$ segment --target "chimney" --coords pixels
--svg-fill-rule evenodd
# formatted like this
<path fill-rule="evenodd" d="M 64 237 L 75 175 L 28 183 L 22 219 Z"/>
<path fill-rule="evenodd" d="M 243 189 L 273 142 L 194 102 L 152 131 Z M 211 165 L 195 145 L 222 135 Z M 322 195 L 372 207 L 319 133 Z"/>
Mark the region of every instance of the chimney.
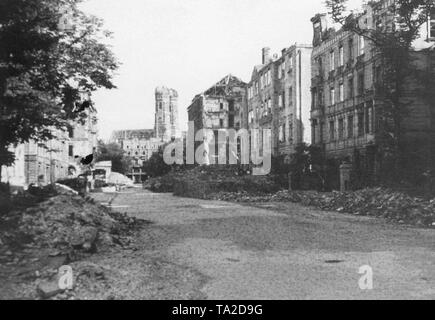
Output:
<path fill-rule="evenodd" d="M 262 49 L 262 63 L 263 65 L 269 62 L 270 60 L 270 48 L 266 47 Z"/>

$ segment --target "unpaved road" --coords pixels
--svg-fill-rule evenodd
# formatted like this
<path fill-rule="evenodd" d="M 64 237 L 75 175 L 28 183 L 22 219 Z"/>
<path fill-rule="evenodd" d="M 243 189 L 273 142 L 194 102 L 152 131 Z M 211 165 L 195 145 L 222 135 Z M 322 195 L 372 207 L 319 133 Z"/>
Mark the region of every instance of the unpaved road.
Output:
<path fill-rule="evenodd" d="M 126 253 L 118 268 L 127 275 L 130 268 L 136 270 L 143 264 L 148 273 L 144 281 L 139 270 L 136 278 L 143 283 L 143 287 L 132 285 L 130 273 L 130 289 L 125 289 L 125 297 L 169 299 L 375 299 L 435 299 L 435 231 L 411 228 L 388 224 L 381 220 L 320 211 L 295 204 L 268 204 L 263 208 L 223 202 L 180 198 L 167 194 L 156 194 L 138 189 L 117 194 L 111 203 L 113 209 L 155 222 L 141 231 L 138 250 L 130 254 Z M 362 265 L 369 265 L 373 271 L 373 290 L 361 290 L 358 283 L 361 275 L 357 272 Z"/>

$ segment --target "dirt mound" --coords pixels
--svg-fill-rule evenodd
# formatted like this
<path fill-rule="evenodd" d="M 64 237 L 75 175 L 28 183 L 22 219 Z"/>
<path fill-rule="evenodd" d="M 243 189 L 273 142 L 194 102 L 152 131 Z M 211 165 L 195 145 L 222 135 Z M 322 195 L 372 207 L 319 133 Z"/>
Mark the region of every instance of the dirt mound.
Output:
<path fill-rule="evenodd" d="M 60 190 L 58 195 L 24 209 L 20 208 L 0 217 L 0 262 L 11 263 L 18 254 L 24 250 L 30 248 L 34 251 L 42 252 L 46 249 L 54 255 L 65 256 L 67 262 L 79 260 L 82 254 L 90 254 L 107 249 L 112 246 L 119 246 L 128 248 L 132 242 L 132 233 L 146 222 L 129 217 L 125 214 L 115 213 L 105 207 L 94 202 L 94 200 Z"/>
<path fill-rule="evenodd" d="M 380 217 L 397 222 L 410 224 L 420 226 L 435 226 L 435 199 L 429 200 L 410 196 L 405 193 L 383 188 L 368 188 L 352 192 L 340 192 L 324 193 L 313 191 L 280 191 L 276 193 L 257 196 L 246 192 L 230 193 L 222 192 L 213 194 L 208 197 L 209 199 L 239 202 L 291 202 L 300 203 L 307 206 L 313 206 L 324 210 L 335 211 L 359 215 Z"/>

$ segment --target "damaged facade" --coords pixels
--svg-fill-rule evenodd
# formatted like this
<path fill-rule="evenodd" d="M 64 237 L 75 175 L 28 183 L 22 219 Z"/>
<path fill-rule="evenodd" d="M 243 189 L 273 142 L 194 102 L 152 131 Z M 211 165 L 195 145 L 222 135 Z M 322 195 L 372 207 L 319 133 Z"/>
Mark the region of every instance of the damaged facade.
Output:
<path fill-rule="evenodd" d="M 206 91 L 198 95 L 193 99 L 192 103 L 188 108 L 189 121 L 193 121 L 195 125 L 195 131 L 202 129 L 239 129 L 245 127 L 247 121 L 245 109 L 246 101 L 246 84 L 238 78 L 231 75 L 228 75 Z"/>
<path fill-rule="evenodd" d="M 140 130 L 122 130 L 113 132 L 111 139 L 112 143 L 117 143 L 124 151 L 126 156 L 131 159 L 131 171 L 125 175 L 136 183 L 139 183 L 145 181 L 147 176 L 143 169 L 143 164 L 150 159 L 153 154 L 159 151 L 160 146 L 164 144 L 160 139 L 155 138 L 155 130 L 151 129 L 144 129 Z"/>
<path fill-rule="evenodd" d="M 312 101 L 311 117 L 312 125 L 312 144 L 320 147 L 328 159 L 333 159 L 337 164 L 348 163 L 362 172 L 367 184 L 375 183 L 380 173 L 384 152 L 379 145 L 385 137 L 383 129 L 388 124 L 386 119 L 382 117 L 381 110 L 383 103 L 383 81 L 384 68 L 382 56 L 372 43 L 363 36 L 347 31 L 328 28 L 327 14 L 318 14 L 312 20 L 314 31 L 312 61 L 312 81 L 311 85 Z M 425 85 L 410 76 L 405 82 L 406 91 L 402 95 L 402 101 L 408 108 L 401 124 L 405 139 L 408 144 L 422 147 L 414 150 L 416 154 L 427 153 L 433 151 L 435 117 L 433 112 L 434 103 L 425 99 L 421 91 Z M 416 41 L 417 48 L 412 54 L 412 62 L 415 70 L 435 71 L 435 57 L 433 47 L 435 36 L 435 21 L 430 21 L 422 27 L 421 38 Z M 379 3 L 365 6 L 364 11 L 358 18 L 358 23 L 365 28 L 393 27 L 394 19 L 389 8 L 391 1 L 382 1 Z"/>
<path fill-rule="evenodd" d="M 233 129 L 238 130 L 242 128 L 246 128 L 247 123 L 246 102 L 246 83 L 233 75 L 228 75 L 204 92 L 198 95 L 193 99 L 192 103 L 188 108 L 188 117 L 189 121 L 194 123 L 195 134 L 202 129 L 208 129 L 212 131 L 216 137 L 220 129 Z M 226 146 L 217 146 L 216 155 L 219 154 L 219 149 Z"/>
<path fill-rule="evenodd" d="M 284 156 L 288 158 L 294 151 L 297 145 L 303 143 L 311 143 L 310 116 L 311 97 L 309 93 L 310 83 L 310 58 L 312 49 L 311 45 L 296 44 L 281 51 L 281 56 L 275 55 L 271 57 L 269 48 L 262 48 L 262 64 L 255 67 L 248 88 L 248 129 L 270 129 L 272 133 L 272 155 L 277 156 Z M 263 143 L 261 134 L 257 143 L 261 150 Z"/>

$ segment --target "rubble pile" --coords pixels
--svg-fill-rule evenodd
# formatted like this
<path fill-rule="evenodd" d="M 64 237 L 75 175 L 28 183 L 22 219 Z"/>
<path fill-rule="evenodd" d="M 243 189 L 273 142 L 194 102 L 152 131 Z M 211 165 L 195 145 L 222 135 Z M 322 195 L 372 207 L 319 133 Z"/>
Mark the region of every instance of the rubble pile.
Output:
<path fill-rule="evenodd" d="M 97 253 L 110 253 L 116 254 L 120 252 L 137 250 L 135 241 L 136 231 L 146 223 L 122 213 L 113 212 L 107 208 L 96 203 L 92 198 L 79 196 L 73 189 L 60 185 L 54 185 L 48 189 L 32 190 L 36 196 L 26 192 L 20 195 L 15 199 L 28 199 L 26 205 L 16 206 L 8 213 L 0 214 L 0 280 L 8 289 L 9 295 L 13 292 L 23 298 L 58 299 L 75 299 L 78 293 L 86 296 L 90 282 L 99 282 L 87 277 L 91 257 L 98 257 Z M 74 290 L 65 290 L 59 287 L 60 266 L 70 265 L 74 270 Z M 91 276 L 98 280 L 103 276 L 102 272 L 91 268 Z M 80 293 L 81 286 L 85 286 L 84 293 Z"/>
<path fill-rule="evenodd" d="M 92 198 L 86 198 L 70 193 L 65 192 L 24 210 L 18 210 L 0 218 L 0 224 L 14 226 L 0 233 L 0 241 L 14 250 L 25 244 L 31 243 L 34 247 L 51 249 L 62 254 L 67 254 L 72 261 L 79 252 L 88 253 L 93 253 L 104 246 L 119 245 L 124 247 L 129 245 L 131 241 L 130 233 L 142 222 L 123 214 L 112 212 L 108 209 L 95 203 Z"/>
<path fill-rule="evenodd" d="M 420 226 L 435 226 L 435 199 L 429 200 L 410 196 L 404 193 L 382 188 L 368 188 L 352 192 L 340 192 L 324 193 L 313 191 L 280 191 L 276 193 L 256 196 L 246 192 L 230 193 L 222 192 L 209 195 L 208 199 L 241 202 L 261 203 L 262 202 L 289 202 L 300 203 L 306 206 L 313 206 L 323 210 L 334 211 L 359 215 L 381 217 L 401 223 L 405 223 Z"/>

